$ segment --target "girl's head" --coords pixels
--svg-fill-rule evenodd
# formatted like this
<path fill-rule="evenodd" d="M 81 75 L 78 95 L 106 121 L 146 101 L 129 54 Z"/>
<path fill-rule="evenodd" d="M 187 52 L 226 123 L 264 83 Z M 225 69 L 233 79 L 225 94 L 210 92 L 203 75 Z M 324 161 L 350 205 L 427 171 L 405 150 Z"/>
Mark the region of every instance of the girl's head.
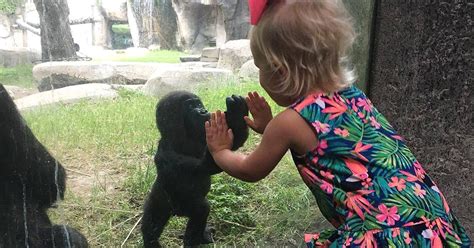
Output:
<path fill-rule="evenodd" d="M 265 90 L 274 98 L 279 98 L 284 105 L 312 91 L 322 91 L 328 93 L 335 92 L 352 84 L 354 79 L 352 72 L 345 65 L 347 53 L 354 40 L 354 33 L 351 20 L 344 7 L 338 0 L 273 0 L 266 9 L 257 26 L 253 28 L 251 36 L 251 48 L 256 64 L 260 69 L 260 81 Z"/>

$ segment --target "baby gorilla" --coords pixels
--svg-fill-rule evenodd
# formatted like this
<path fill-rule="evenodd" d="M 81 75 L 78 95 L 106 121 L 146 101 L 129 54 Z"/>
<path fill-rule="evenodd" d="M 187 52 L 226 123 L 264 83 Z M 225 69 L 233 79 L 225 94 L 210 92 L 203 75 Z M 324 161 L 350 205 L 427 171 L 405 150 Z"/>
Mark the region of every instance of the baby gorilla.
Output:
<path fill-rule="evenodd" d="M 184 246 L 187 247 L 202 244 L 212 243 L 212 235 L 206 225 L 210 209 L 206 196 L 210 190 L 211 180 L 210 176 L 222 171 L 215 162 L 207 149 L 204 124 L 210 118 L 210 114 L 204 107 L 198 96 L 185 91 L 177 91 L 168 94 L 159 101 L 156 111 L 156 123 L 161 136 L 155 158 L 155 162 L 157 170 L 157 178 L 147 199 L 144 208 L 144 214 L 141 228 L 145 247 L 160 247 L 159 238 L 170 217 L 174 215 L 189 217 L 184 237 Z M 226 117 L 229 127 L 233 130 L 234 136 L 233 150 L 237 149 L 243 145 L 248 136 L 248 129 L 243 117 L 249 113 L 244 98 L 234 95 L 226 99 L 227 110 Z"/>

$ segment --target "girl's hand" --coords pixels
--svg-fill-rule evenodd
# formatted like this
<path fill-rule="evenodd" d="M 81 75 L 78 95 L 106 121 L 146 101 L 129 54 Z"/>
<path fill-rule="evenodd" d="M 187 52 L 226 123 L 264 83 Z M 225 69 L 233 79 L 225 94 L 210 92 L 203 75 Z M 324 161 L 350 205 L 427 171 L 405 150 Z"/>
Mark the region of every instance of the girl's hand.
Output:
<path fill-rule="evenodd" d="M 246 98 L 246 102 L 250 112 L 252 114 L 253 120 L 246 116 L 244 118 L 248 126 L 258 133 L 262 135 L 267 125 L 273 118 L 270 106 L 263 96 L 259 96 L 257 92 L 249 92 Z"/>
<path fill-rule="evenodd" d="M 205 123 L 206 139 L 209 151 L 213 155 L 223 150 L 229 149 L 230 150 L 232 146 L 233 140 L 233 135 L 232 130 L 228 128 L 226 121 L 225 114 L 219 110 L 215 113 L 211 113 L 211 119 Z"/>

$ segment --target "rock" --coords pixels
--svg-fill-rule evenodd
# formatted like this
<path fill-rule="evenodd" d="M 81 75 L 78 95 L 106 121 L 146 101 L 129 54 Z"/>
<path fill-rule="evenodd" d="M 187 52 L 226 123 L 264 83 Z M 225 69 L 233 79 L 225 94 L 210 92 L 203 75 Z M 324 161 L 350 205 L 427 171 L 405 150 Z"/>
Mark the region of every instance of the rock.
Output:
<path fill-rule="evenodd" d="M 5 15 L 0 13 L 0 39 L 3 39 L 11 36 L 12 35 L 11 30 L 11 23 L 9 18 Z"/>
<path fill-rule="evenodd" d="M 159 8 L 156 8 L 156 1 L 152 0 L 127 0 L 127 16 L 133 43 L 135 47 L 147 47 L 153 44 L 159 43 L 159 37 L 160 31 L 157 24 L 158 22 L 158 12 Z"/>
<path fill-rule="evenodd" d="M 161 96 L 171 91 L 176 90 L 185 89 L 191 91 L 199 85 L 206 82 L 218 80 L 223 81 L 233 76 L 231 71 L 223 69 L 187 67 L 184 66 L 175 68 L 158 70 L 148 81 L 143 88 L 143 92 L 148 95 Z"/>
<path fill-rule="evenodd" d="M 246 62 L 254 58 L 253 57 L 250 48 L 250 40 L 245 39 L 243 40 L 235 40 L 227 42 L 220 50 L 219 62 L 218 63 L 218 68 L 222 68 L 231 70 L 237 72 L 242 66 Z"/>
<path fill-rule="evenodd" d="M 124 85 L 112 84 L 112 89 L 117 90 L 123 89 L 131 91 L 141 92 L 142 88 L 143 90 L 144 85 Z"/>
<path fill-rule="evenodd" d="M 201 56 L 199 55 L 185 55 L 187 56 L 182 56 L 179 58 L 181 62 L 197 62 L 201 61 Z"/>
<path fill-rule="evenodd" d="M 8 92 L 10 96 L 14 99 L 19 99 L 23 97 L 37 93 L 39 91 L 36 89 L 29 89 L 16 86 L 6 85 L 4 85 L 5 88 Z"/>
<path fill-rule="evenodd" d="M 104 12 L 106 18 L 111 21 L 121 21 L 125 22 L 128 21 L 127 12 L 127 0 L 102 0 L 98 2 L 100 2 Z"/>
<path fill-rule="evenodd" d="M 41 55 L 36 51 L 30 50 L 26 48 L 4 48 L 0 49 L 0 66 L 5 67 L 14 67 L 18 65 L 27 64 L 31 64 L 36 61 L 41 60 Z"/>
<path fill-rule="evenodd" d="M 202 50 L 201 57 L 201 61 L 204 62 L 218 62 L 220 49 L 216 47 L 207 47 Z"/>
<path fill-rule="evenodd" d="M 215 38 L 217 34 L 216 31 L 216 21 L 218 13 L 218 9 L 212 5 L 204 4 L 200 1 L 180 0 L 173 0 L 173 8 L 176 14 L 179 33 L 180 35 L 180 42 L 179 46 L 185 50 L 194 53 L 202 50 L 202 48 L 207 47 Z"/>
<path fill-rule="evenodd" d="M 250 60 L 245 63 L 244 63 L 239 71 L 239 78 L 246 80 L 257 81 L 258 83 L 259 77 L 259 68 L 254 64 L 254 60 Z"/>
<path fill-rule="evenodd" d="M 25 110 L 32 109 L 37 107 L 60 103 L 65 104 L 77 102 L 85 99 L 89 100 L 106 99 L 114 98 L 118 96 L 117 92 L 113 90 L 111 85 L 105 84 L 100 84 L 92 83 L 94 84 L 80 85 L 72 86 L 54 90 L 42 92 L 19 99 L 14 101 L 16 105 L 19 110 Z"/>
<path fill-rule="evenodd" d="M 153 73 L 160 68 L 164 68 L 175 67 L 177 64 L 153 63 L 127 62 L 94 62 L 78 61 L 76 62 L 50 62 L 37 65 L 33 68 L 33 76 L 38 85 L 38 89 L 41 91 L 49 90 L 53 88 L 56 89 L 73 85 L 96 83 L 132 85 L 145 84 Z"/>

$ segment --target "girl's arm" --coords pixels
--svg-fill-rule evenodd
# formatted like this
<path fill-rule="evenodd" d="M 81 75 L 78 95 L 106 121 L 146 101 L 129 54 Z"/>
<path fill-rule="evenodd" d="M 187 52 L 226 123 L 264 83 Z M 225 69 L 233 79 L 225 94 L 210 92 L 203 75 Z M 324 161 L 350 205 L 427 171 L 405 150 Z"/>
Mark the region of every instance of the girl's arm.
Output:
<path fill-rule="evenodd" d="M 217 164 L 226 172 L 232 176 L 245 181 L 254 182 L 261 180 L 269 174 L 275 167 L 284 155 L 290 146 L 293 129 L 290 116 L 288 111 L 284 111 L 268 123 L 263 134 L 262 141 L 252 153 L 247 156 L 230 151 L 233 137 L 232 131 L 228 127 L 226 123 L 224 114 L 219 111 L 211 115 L 211 120 L 206 123 L 206 137 L 209 149 Z"/>

